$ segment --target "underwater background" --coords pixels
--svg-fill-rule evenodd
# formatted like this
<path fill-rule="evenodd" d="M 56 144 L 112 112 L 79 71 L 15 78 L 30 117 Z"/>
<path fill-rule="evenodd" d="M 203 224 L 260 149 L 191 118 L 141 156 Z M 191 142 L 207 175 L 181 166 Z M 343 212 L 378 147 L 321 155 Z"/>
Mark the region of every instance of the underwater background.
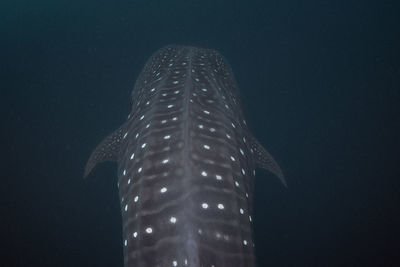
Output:
<path fill-rule="evenodd" d="M 141 68 L 154 51 L 168 44 L 183 44 L 215 49 L 223 54 L 231 66 L 240 88 L 243 107 L 250 129 L 279 163 L 288 180 L 288 188 L 284 188 L 272 174 L 259 170 L 256 176 L 254 228 L 257 266 L 400 266 L 399 248 L 400 160 L 399 126 L 400 122 L 400 1 L 319 0 L 301 1 L 291 0 L 255 1 L 223 0 L 73 1 L 4 1 L 0 3 L 1 168 L 0 201 L 0 266 L 123 266 L 120 210 L 117 189 L 116 164 L 107 163 L 96 169 L 88 180 L 83 180 L 83 171 L 88 156 L 97 143 L 124 121 L 130 109 L 130 94 Z"/>

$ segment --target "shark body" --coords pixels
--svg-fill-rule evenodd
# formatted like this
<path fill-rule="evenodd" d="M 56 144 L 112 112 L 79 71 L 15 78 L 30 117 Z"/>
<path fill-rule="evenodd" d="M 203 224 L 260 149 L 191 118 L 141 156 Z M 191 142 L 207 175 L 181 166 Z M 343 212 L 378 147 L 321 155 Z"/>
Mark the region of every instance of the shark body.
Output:
<path fill-rule="evenodd" d="M 251 267 L 255 265 L 252 220 L 254 168 L 259 167 L 272 171 L 285 185 L 285 179 L 277 163 L 252 135 L 247 126 L 241 109 L 237 85 L 229 66 L 220 54 L 214 50 L 183 46 L 168 46 L 159 50 L 149 59 L 137 80 L 132 93 L 132 110 L 124 124 L 101 142 L 90 156 L 85 171 L 85 178 L 99 162 L 109 160 L 118 162 L 118 179 L 123 228 L 124 267 L 186 266 L 197 267 Z"/>

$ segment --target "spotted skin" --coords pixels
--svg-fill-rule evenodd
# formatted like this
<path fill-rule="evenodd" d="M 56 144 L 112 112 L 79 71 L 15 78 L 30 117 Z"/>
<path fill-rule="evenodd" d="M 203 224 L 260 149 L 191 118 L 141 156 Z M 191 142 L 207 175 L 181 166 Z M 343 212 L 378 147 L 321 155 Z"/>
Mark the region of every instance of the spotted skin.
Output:
<path fill-rule="evenodd" d="M 250 267 L 255 265 L 252 225 L 253 183 L 256 166 L 272 171 L 286 185 L 282 171 L 269 153 L 258 143 L 247 128 L 241 109 L 236 82 L 229 67 L 221 55 L 213 50 L 182 46 L 168 46 L 159 50 L 148 60 L 135 85 L 132 95 L 132 110 L 124 124 L 99 144 L 90 157 L 85 170 L 85 178 L 98 163 L 107 160 L 118 161 L 118 178 L 123 228 L 124 267 L 151 266 L 232 267 Z"/>

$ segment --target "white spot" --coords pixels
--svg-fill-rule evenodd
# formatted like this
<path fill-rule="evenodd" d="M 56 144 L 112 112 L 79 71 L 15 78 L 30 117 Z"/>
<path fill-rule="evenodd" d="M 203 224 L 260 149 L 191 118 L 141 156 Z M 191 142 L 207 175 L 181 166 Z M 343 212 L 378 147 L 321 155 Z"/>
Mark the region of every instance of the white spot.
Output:
<path fill-rule="evenodd" d="M 244 214 L 244 211 L 241 207 L 240 210 L 239 210 L 241 214 Z"/>
<path fill-rule="evenodd" d="M 202 234 L 202 230 L 200 229 L 198 229 L 198 233 L 201 235 Z"/>
<path fill-rule="evenodd" d="M 198 82 L 199 82 L 199 79 L 197 78 L 194 79 Z"/>
<path fill-rule="evenodd" d="M 171 223 L 175 224 L 177 221 L 176 217 L 171 217 L 170 220 Z"/>
<path fill-rule="evenodd" d="M 165 159 L 161 162 L 164 164 L 168 163 L 169 161 L 169 159 Z"/>
<path fill-rule="evenodd" d="M 149 91 L 154 92 L 155 90 L 155 88 L 153 88 Z M 159 74 L 159 73 L 158 72 L 158 74 Z"/>
<path fill-rule="evenodd" d="M 124 246 L 127 246 L 127 240 L 124 240 Z"/>
<path fill-rule="evenodd" d="M 205 177 L 207 176 L 207 173 L 204 171 L 203 172 L 202 170 L 201 175 Z"/>
<path fill-rule="evenodd" d="M 257 175 L 256 174 L 255 170 L 253 170 L 253 176 Z"/>
<path fill-rule="evenodd" d="M 249 221 L 252 222 L 252 218 L 253 217 L 249 216 Z"/>
<path fill-rule="evenodd" d="M 175 260 L 171 263 L 173 263 L 173 266 L 178 266 L 177 260 L 176 262 Z"/>
<path fill-rule="evenodd" d="M 236 180 L 235 182 L 235 186 L 238 187 L 239 187 L 239 184 Z"/>
<path fill-rule="evenodd" d="M 168 108 L 172 108 L 174 105 L 171 104 L 166 107 Z"/>
<path fill-rule="evenodd" d="M 124 170 L 123 173 L 124 177 L 126 174 L 126 170 Z"/>
<path fill-rule="evenodd" d="M 142 171 L 142 167 L 139 167 L 138 169 L 138 173 L 140 173 Z"/>
<path fill-rule="evenodd" d="M 240 147 L 240 152 L 244 157 L 244 153 L 242 149 Z"/>
<path fill-rule="evenodd" d="M 201 129 L 205 128 L 204 127 L 204 126 L 200 124 L 198 127 Z"/>
<path fill-rule="evenodd" d="M 136 196 L 135 195 L 134 202 L 137 202 L 139 198 L 140 197 Z"/>
<path fill-rule="evenodd" d="M 247 198 L 249 197 L 247 192 L 246 194 L 245 194 Z"/>
<path fill-rule="evenodd" d="M 219 239 L 221 238 L 221 235 L 218 231 L 216 234 L 216 238 Z"/>
<path fill-rule="evenodd" d="M 245 170 L 242 168 L 241 170 L 243 175 L 245 175 Z"/>
<path fill-rule="evenodd" d="M 146 233 L 151 234 L 153 231 L 151 227 L 147 227 L 149 228 L 146 228 L 145 232 L 146 230 Z"/>
<path fill-rule="evenodd" d="M 173 93 L 178 94 L 179 92 L 179 90 L 177 90 Z"/>
<path fill-rule="evenodd" d="M 128 207 L 127 203 L 125 206 L 125 211 L 127 211 Z"/>
<path fill-rule="evenodd" d="M 187 259 L 186 258 L 184 262 L 186 266 L 188 263 Z"/>
<path fill-rule="evenodd" d="M 165 140 L 170 139 L 170 135 L 167 135 L 163 137 Z"/>
<path fill-rule="evenodd" d="M 236 128 L 235 124 L 231 123 L 232 127 L 235 128 Z"/>
<path fill-rule="evenodd" d="M 229 108 L 229 107 L 226 103 L 225 106 L 228 110 Z"/>
<path fill-rule="evenodd" d="M 172 120 L 175 121 L 177 120 L 177 117 L 173 117 Z"/>
<path fill-rule="evenodd" d="M 226 134 L 226 137 L 229 139 L 231 139 L 231 136 L 228 134 Z"/>
<path fill-rule="evenodd" d="M 137 236 L 137 232 L 134 232 L 133 235 L 134 238 L 138 237 Z"/>
<path fill-rule="evenodd" d="M 178 84 L 180 82 L 178 81 L 173 81 L 173 84 Z"/>
<path fill-rule="evenodd" d="M 217 205 L 218 209 L 222 209 L 220 210 L 224 209 L 224 205 L 223 204 L 219 204 Z"/>
<path fill-rule="evenodd" d="M 207 209 L 208 208 L 208 204 L 206 203 L 202 203 L 202 205 L 201 205 L 203 209 Z"/>
<path fill-rule="evenodd" d="M 246 247 L 248 243 L 247 244 L 247 240 L 243 240 L 243 243 Z"/>
<path fill-rule="evenodd" d="M 147 144 L 145 143 L 143 143 L 141 147 L 141 148 L 145 148 Z"/>
<path fill-rule="evenodd" d="M 206 145 L 203 145 L 204 148 L 208 150 L 210 149 L 210 146 Z"/>
<path fill-rule="evenodd" d="M 232 156 L 230 156 L 230 159 L 233 161 L 235 161 L 235 158 Z"/>
<path fill-rule="evenodd" d="M 150 126 L 150 124 L 148 124 L 147 123 L 146 128 L 149 128 Z"/>
<path fill-rule="evenodd" d="M 243 137 L 243 142 L 246 143 L 246 139 L 247 138 Z"/>
<path fill-rule="evenodd" d="M 128 133 L 129 132 L 126 132 L 123 137 L 123 139 L 125 139 Z"/>
<path fill-rule="evenodd" d="M 135 154 L 133 152 L 130 158 L 132 160 L 134 158 Z"/>
<path fill-rule="evenodd" d="M 210 112 L 206 110 L 204 110 L 202 111 L 206 114 L 210 114 Z"/>
<path fill-rule="evenodd" d="M 222 180 L 222 177 L 220 175 L 216 175 L 216 179 L 218 180 Z"/>
<path fill-rule="evenodd" d="M 207 92 L 207 89 L 205 88 L 200 89 L 204 92 Z"/>
<path fill-rule="evenodd" d="M 140 120 L 143 120 L 144 116 L 143 114 L 140 118 Z"/>
<path fill-rule="evenodd" d="M 165 187 L 161 188 L 160 191 L 161 193 L 165 193 L 167 190 L 167 188 Z"/>
<path fill-rule="evenodd" d="M 215 128 L 210 128 L 210 132 L 215 132 L 216 131 Z"/>
<path fill-rule="evenodd" d="M 137 139 L 139 135 L 139 134 L 138 132 L 135 136 L 135 139 Z"/>
<path fill-rule="evenodd" d="M 146 105 L 149 105 L 151 103 L 148 101 L 147 100 Z"/>
<path fill-rule="evenodd" d="M 164 124 L 166 123 L 166 120 L 162 120 L 161 123 Z"/>
<path fill-rule="evenodd" d="M 128 179 L 128 184 L 130 184 L 131 179 Z"/>

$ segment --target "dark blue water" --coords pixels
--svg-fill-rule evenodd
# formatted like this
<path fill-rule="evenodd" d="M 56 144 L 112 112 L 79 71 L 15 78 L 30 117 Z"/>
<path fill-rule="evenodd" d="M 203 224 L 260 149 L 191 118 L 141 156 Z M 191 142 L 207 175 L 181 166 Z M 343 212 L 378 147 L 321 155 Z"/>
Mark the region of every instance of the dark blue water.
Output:
<path fill-rule="evenodd" d="M 259 171 L 256 178 L 255 239 L 259 266 L 400 266 L 398 252 L 400 187 L 398 181 L 400 174 L 399 110 L 400 100 L 400 6 L 398 1 L 296 1 L 292 0 L 266 1 L 61 1 L 4 1 L 0 4 L 1 148 L 0 224 L 1 266 L 122 266 L 122 241 L 115 164 L 105 164 L 97 170 L 88 182 L 82 179 L 84 165 L 93 147 L 124 120 L 130 108 L 129 96 L 137 76 L 148 57 L 157 49 L 168 44 L 187 44 L 217 49 L 227 58 L 239 83 L 245 112 L 251 129 L 279 162 L 288 180 L 288 189 L 283 188 L 270 173 Z"/>

